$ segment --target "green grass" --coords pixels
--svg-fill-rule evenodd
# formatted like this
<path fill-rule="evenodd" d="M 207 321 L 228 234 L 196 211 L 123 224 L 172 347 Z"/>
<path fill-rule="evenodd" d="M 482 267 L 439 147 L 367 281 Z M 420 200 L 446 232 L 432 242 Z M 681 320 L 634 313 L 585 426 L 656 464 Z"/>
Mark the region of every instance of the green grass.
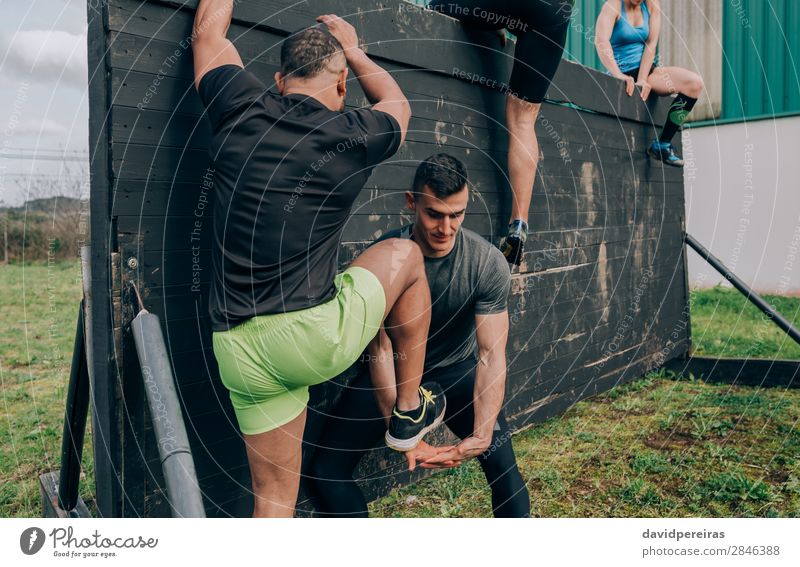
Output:
<path fill-rule="evenodd" d="M 714 385 L 662 375 L 651 376 L 579 403 L 564 415 L 519 433 L 513 438 L 521 472 L 528 481 L 533 515 L 547 517 L 577 516 L 581 517 L 800 516 L 800 392 Z M 718 287 L 691 293 L 692 336 L 694 353 L 709 356 L 800 359 L 800 348 L 736 290 Z M 491 507 L 486 482 L 476 462 L 470 462 L 456 470 L 440 472 L 430 478 L 397 491 L 371 504 L 371 514 L 384 517 L 445 516 L 490 517 Z M 785 317 L 800 327 L 800 298 L 764 296 Z"/>
<path fill-rule="evenodd" d="M 800 391 L 770 390 L 707 384 L 660 373 L 581 402 L 561 416 L 514 435 L 514 445 L 522 475 L 527 481 L 534 516 L 547 517 L 800 517 Z M 371 514 L 384 517 L 453 516 L 484 517 L 492 515 L 487 485 L 478 464 L 472 461 L 455 470 L 441 472 L 412 486 L 404 487 L 371 504 Z M 636 411 L 628 411 L 620 402 L 629 401 Z"/>
<path fill-rule="evenodd" d="M 514 444 L 523 477 L 527 480 L 534 515 L 552 517 L 800 516 L 800 392 L 714 385 L 662 374 L 647 377 L 577 404 L 566 414 L 516 434 Z M 0 389 L 3 395 L 0 422 L 0 517 L 36 517 L 41 514 L 38 475 L 59 469 L 63 415 L 80 290 L 78 262 L 50 265 L 0 266 L 0 305 L 4 323 L 0 328 Z M 708 355 L 800 358 L 800 349 L 772 328 L 738 293 L 722 289 L 692 293 L 692 322 L 696 351 Z M 478 464 L 474 460 L 454 470 L 442 472 L 370 504 L 374 516 L 491 516 L 490 496 Z M 93 509 L 93 480 L 90 430 L 86 438 L 81 496 Z M 800 299 L 769 298 L 789 320 L 800 310 Z"/>
<path fill-rule="evenodd" d="M 40 474 L 59 469 L 66 394 L 81 290 L 79 264 L 75 262 L 26 266 L 15 264 L 0 267 L 0 308 L 3 314 L 3 324 L 0 328 L 0 433 L 0 517 L 41 517 L 41 507 L 38 478 Z M 91 508 L 93 501 L 91 435 L 89 431 L 85 443 L 81 495 Z"/>
<path fill-rule="evenodd" d="M 780 359 L 800 359 L 800 346 L 791 339 L 761 312 L 737 291 L 729 288 L 716 287 L 708 290 L 691 292 L 691 310 L 692 340 L 695 354 L 726 357 L 746 357 Z M 765 295 L 764 299 L 795 326 L 800 328 L 800 298 Z"/>

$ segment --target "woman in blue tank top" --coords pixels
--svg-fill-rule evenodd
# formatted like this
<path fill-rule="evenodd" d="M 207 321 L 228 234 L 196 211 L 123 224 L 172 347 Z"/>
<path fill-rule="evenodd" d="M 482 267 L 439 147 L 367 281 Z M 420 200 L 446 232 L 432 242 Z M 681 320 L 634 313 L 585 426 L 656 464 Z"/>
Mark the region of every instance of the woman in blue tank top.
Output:
<path fill-rule="evenodd" d="M 683 160 L 675 150 L 672 140 L 700 96 L 704 88 L 703 80 L 697 73 L 680 67 L 664 67 L 657 65 L 655 58 L 661 25 L 661 8 L 658 0 L 607 0 L 603 6 L 596 25 L 597 33 L 595 43 L 599 57 L 611 75 L 625 81 L 627 94 L 631 96 L 636 85 L 640 87 L 642 100 L 646 100 L 651 92 L 659 96 L 669 96 L 676 95 L 667 115 L 667 119 L 660 137 L 651 143 L 648 149 L 650 155 L 668 165 L 679 167 L 683 166 Z"/>

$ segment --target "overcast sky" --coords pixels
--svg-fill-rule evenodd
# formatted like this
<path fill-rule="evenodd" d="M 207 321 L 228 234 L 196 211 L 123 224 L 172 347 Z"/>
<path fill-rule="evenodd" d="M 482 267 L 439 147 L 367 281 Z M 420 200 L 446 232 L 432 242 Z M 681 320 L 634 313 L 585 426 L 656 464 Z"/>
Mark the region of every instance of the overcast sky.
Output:
<path fill-rule="evenodd" d="M 88 115 L 86 41 L 87 13 L 86 0 L 0 0 L 0 129 L 0 200 L 10 204 L 19 204 L 25 199 L 25 192 L 17 186 L 21 175 L 57 175 L 64 169 L 58 160 L 28 160 L 10 156 L 24 155 L 53 156 L 53 151 L 88 152 Z M 81 164 L 71 163 L 73 173 Z"/>

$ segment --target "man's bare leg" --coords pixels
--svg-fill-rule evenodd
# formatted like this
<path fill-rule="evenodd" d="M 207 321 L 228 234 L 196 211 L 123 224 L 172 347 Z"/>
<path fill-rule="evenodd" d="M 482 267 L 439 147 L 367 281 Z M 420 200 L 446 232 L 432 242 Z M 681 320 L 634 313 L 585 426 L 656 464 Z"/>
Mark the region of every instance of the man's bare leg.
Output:
<path fill-rule="evenodd" d="M 420 402 L 418 389 L 422 378 L 431 313 L 430 292 L 424 267 L 424 258 L 418 246 L 409 240 L 391 239 L 372 245 L 350 265 L 369 270 L 378 278 L 383 287 L 386 298 L 384 328 L 392 343 L 393 350 L 397 355 L 394 362 L 398 410 L 407 411 L 417 408 Z"/>
<path fill-rule="evenodd" d="M 397 406 L 402 411 L 414 410 L 420 403 L 418 390 L 424 367 L 425 349 L 430 321 L 430 293 L 425 273 L 423 256 L 416 244 L 406 240 L 392 239 L 374 245 L 360 256 L 352 265 L 364 268 L 376 275 L 382 284 L 386 298 L 384 325 L 396 352 L 400 353 L 396 360 Z M 254 517 L 293 517 L 299 487 L 301 463 L 301 447 L 307 411 L 284 426 L 262 434 L 245 436 L 245 440 L 255 499 Z"/>
<path fill-rule="evenodd" d="M 298 417 L 281 427 L 261 434 L 244 436 L 252 480 L 255 502 L 253 517 L 264 517 L 289 518 L 293 517 L 299 488 L 301 460 L 301 448 L 307 412 L 305 409 Z"/>

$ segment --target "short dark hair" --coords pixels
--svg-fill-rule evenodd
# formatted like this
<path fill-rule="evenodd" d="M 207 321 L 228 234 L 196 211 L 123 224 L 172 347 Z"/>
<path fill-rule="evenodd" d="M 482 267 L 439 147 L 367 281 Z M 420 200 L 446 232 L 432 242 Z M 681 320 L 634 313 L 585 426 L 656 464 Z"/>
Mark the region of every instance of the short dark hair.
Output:
<path fill-rule="evenodd" d="M 328 31 L 317 26 L 313 26 L 299 31 L 286 38 L 283 42 L 281 50 L 281 74 L 286 77 L 310 79 L 315 77 L 325 70 L 337 53 L 343 53 L 343 49 L 339 41 Z"/>
<path fill-rule="evenodd" d="M 463 163 L 456 158 L 445 153 L 441 153 L 429 157 L 418 166 L 413 183 L 415 201 L 427 185 L 438 198 L 444 198 L 463 190 L 467 182 L 467 170 Z"/>

